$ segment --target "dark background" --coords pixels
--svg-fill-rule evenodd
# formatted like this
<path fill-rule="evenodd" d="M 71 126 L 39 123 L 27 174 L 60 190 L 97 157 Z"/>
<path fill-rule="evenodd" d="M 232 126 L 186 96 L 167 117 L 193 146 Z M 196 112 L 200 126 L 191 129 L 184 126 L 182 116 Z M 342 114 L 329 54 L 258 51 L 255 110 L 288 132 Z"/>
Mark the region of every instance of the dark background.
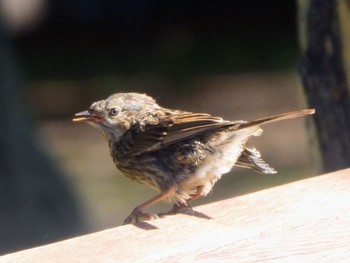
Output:
<path fill-rule="evenodd" d="M 28 76 L 31 80 L 57 78 L 57 77 L 77 79 L 95 76 L 102 74 L 133 74 L 143 72 L 157 72 L 171 76 L 191 76 L 195 74 L 207 74 L 228 73 L 257 70 L 273 70 L 292 67 L 297 50 L 295 1 L 162 1 L 128 1 L 64 0 L 62 1 L 49 1 L 46 17 L 35 28 L 17 36 L 18 46 L 29 70 Z"/>
<path fill-rule="evenodd" d="M 65 1 L 48 1 L 40 21 L 30 28 L 17 32 L 14 39 L 26 78 L 34 91 L 51 80 L 71 82 L 75 91 L 56 82 L 56 87 L 53 92 L 62 93 L 71 92 L 71 96 L 79 96 L 63 109 L 52 103 L 55 109 L 38 110 L 38 115 L 51 117 L 71 114 L 71 107 L 79 108 L 81 101 L 90 101 L 102 96 L 122 90 L 145 91 L 157 97 L 166 93 L 188 90 L 188 83 L 197 76 L 209 76 L 221 74 L 237 74 L 243 72 L 259 71 L 264 72 L 294 69 L 298 55 L 296 24 L 296 9 L 294 1 L 134 1 L 125 1 L 67 0 Z M 40 88 L 34 97 L 39 101 L 41 93 Z"/>

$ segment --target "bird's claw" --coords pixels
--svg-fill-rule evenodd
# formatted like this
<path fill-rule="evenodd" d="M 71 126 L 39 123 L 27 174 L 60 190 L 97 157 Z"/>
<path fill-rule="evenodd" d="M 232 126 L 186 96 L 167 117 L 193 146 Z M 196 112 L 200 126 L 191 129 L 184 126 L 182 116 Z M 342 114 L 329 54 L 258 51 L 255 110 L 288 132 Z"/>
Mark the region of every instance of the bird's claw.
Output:
<path fill-rule="evenodd" d="M 157 219 L 159 219 L 159 217 L 158 216 L 154 214 L 150 214 L 145 212 L 141 209 L 139 208 L 135 208 L 129 216 L 125 219 L 123 223 L 124 225 L 129 224 L 134 220 L 135 220 L 135 224 L 136 223 L 140 222 L 140 218 L 143 218 L 150 221 Z"/>
<path fill-rule="evenodd" d="M 167 212 L 163 213 L 159 213 L 158 216 L 159 217 L 163 217 L 168 215 L 172 215 L 176 214 L 185 210 L 193 210 L 193 208 L 189 205 L 186 203 L 182 203 L 180 204 L 175 204 L 172 209 Z"/>

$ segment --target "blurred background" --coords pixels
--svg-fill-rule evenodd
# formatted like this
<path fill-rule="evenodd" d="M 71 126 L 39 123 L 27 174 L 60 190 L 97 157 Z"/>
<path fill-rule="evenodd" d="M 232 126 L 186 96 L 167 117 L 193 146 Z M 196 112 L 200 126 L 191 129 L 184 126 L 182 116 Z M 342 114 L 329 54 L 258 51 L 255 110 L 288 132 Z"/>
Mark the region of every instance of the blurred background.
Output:
<path fill-rule="evenodd" d="M 197 112 L 206 112 L 232 120 L 249 120 L 306 107 L 296 71 L 299 53 L 298 48 L 296 5 L 295 1 L 242 1 L 191 1 L 177 0 L 173 1 L 139 0 L 120 1 L 110 0 L 0 0 L 2 43 L 0 54 L 5 69 L 13 68 L 12 80 L 0 89 L 1 95 L 4 99 L 9 89 L 19 99 L 4 110 L 14 112 L 20 107 L 19 115 L 12 115 L 12 120 L 22 121 L 29 118 L 28 129 L 34 131 L 32 139 L 45 157 L 59 173 L 58 177 L 66 192 L 57 196 L 69 196 L 73 210 L 65 211 L 66 203 L 62 203 L 61 212 L 69 217 L 74 209 L 77 220 L 74 225 L 79 229 L 69 229 L 65 237 L 118 226 L 136 205 L 154 196 L 155 192 L 123 177 L 115 167 L 109 155 L 107 144 L 95 130 L 85 124 L 70 122 L 74 113 L 87 109 L 92 102 L 103 99 L 116 92 L 140 92 L 150 94 L 163 106 Z M 207 198 L 196 201 L 196 205 L 244 194 L 315 175 L 309 151 L 305 120 L 298 119 L 265 126 L 263 137 L 250 140 L 261 152 L 264 159 L 279 171 L 278 175 L 269 176 L 257 174 L 252 171 L 236 168 L 222 179 Z M 13 245 L 9 250 L 52 241 L 63 237 L 42 238 L 48 232 L 42 231 L 36 242 Z M 170 204 L 159 204 L 149 210 L 155 212 L 170 209 Z M 37 178 L 37 173 L 27 173 L 28 178 Z M 3 81 L 10 75 L 3 73 Z"/>

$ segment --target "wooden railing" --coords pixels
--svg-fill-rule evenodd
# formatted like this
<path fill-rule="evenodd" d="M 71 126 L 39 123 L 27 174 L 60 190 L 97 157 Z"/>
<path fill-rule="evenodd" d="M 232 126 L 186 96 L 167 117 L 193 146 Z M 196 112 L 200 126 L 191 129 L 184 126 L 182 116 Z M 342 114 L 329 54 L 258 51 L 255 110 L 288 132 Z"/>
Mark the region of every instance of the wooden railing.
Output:
<path fill-rule="evenodd" d="M 26 250 L 0 257 L 0 262 L 162 262 L 254 262 L 268 261 L 279 262 L 350 262 L 350 169 L 347 169 L 246 195 L 194 208 L 197 212 L 190 215 L 182 214 L 167 217 L 160 220 L 118 227 L 44 246 Z"/>

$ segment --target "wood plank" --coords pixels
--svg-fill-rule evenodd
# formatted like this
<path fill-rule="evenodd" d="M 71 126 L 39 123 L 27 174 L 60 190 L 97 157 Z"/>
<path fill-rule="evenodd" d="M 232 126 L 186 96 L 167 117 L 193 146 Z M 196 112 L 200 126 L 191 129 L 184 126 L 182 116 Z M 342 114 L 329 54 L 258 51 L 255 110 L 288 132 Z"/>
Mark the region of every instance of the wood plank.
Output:
<path fill-rule="evenodd" d="M 350 260 L 350 169 L 347 169 L 246 195 L 198 207 L 197 211 L 212 217 L 212 219 L 181 214 L 149 222 L 142 222 L 138 226 L 132 225 L 122 226 L 44 246 L 18 252 L 0 257 L 0 263 L 9 262 L 169 262 L 259 262 L 263 261 L 280 262 L 318 261 L 327 262 L 344 262 Z"/>

